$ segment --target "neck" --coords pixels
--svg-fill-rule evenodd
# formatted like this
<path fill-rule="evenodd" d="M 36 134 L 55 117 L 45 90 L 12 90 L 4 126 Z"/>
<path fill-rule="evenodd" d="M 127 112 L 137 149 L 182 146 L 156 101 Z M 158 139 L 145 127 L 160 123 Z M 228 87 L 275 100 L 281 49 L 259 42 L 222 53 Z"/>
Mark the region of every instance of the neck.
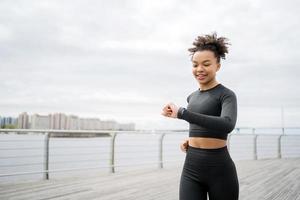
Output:
<path fill-rule="evenodd" d="M 200 84 L 200 90 L 206 90 L 211 88 L 219 84 L 220 83 L 215 80 L 217 79 L 213 79 L 213 80 L 209 82 L 204 84 Z"/>

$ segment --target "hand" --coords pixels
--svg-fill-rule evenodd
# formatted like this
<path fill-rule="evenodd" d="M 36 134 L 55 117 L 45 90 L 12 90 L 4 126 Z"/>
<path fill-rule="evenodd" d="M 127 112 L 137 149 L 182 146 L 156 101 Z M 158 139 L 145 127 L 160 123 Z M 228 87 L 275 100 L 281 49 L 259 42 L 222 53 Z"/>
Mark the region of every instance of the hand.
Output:
<path fill-rule="evenodd" d="M 163 112 L 161 114 L 167 117 L 170 117 L 172 112 L 171 108 L 168 103 L 166 106 L 164 106 L 163 110 L 162 108 Z"/>
<path fill-rule="evenodd" d="M 163 108 L 163 112 L 161 114 L 167 117 L 177 118 L 178 108 L 179 110 L 178 106 L 171 102 L 169 103 Z"/>
<path fill-rule="evenodd" d="M 184 140 L 181 144 L 180 147 L 183 152 L 186 153 L 188 146 L 188 140 Z"/>

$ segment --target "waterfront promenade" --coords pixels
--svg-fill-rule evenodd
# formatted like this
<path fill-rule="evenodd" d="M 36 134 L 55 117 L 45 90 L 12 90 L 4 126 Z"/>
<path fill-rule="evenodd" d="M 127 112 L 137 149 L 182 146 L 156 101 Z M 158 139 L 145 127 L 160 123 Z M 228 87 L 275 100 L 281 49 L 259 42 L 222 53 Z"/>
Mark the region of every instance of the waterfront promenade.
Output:
<path fill-rule="evenodd" d="M 64 199 L 81 200 L 148 200 L 178 200 L 178 193 L 179 181 L 183 163 L 179 162 L 176 167 L 165 169 L 142 170 L 123 173 L 106 174 L 99 175 L 92 177 L 79 177 L 44 180 L 34 182 L 9 184 L 0 183 L 0 200 L 36 200 L 49 199 L 60 200 Z M 240 200 L 300 200 L 300 158 L 285 158 L 275 159 L 247 160 L 243 160 L 235 161 L 238 173 L 240 184 Z"/>

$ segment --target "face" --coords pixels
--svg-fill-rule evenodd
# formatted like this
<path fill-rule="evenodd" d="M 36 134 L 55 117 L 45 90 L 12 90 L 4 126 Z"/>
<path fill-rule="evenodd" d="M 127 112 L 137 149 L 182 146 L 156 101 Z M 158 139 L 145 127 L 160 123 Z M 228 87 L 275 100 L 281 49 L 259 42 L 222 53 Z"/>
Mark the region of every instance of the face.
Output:
<path fill-rule="evenodd" d="M 220 67 L 220 63 L 218 63 L 217 59 L 215 56 L 214 52 L 213 52 L 209 50 L 202 50 L 204 51 L 199 51 L 195 52 L 192 58 L 192 62 L 193 66 L 192 68 L 192 72 L 197 81 L 202 85 L 205 85 L 215 81 L 216 72 L 218 71 Z"/>

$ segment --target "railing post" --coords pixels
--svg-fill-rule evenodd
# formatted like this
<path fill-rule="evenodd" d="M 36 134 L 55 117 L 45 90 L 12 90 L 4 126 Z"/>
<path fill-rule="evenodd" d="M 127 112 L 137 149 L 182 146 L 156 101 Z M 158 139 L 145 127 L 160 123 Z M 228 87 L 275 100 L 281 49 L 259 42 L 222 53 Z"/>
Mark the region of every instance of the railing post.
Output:
<path fill-rule="evenodd" d="M 115 133 L 112 133 L 111 144 L 111 149 L 110 154 L 111 154 L 110 156 L 111 160 L 110 158 L 111 173 L 115 173 L 115 140 L 117 133 L 113 132 Z"/>
<path fill-rule="evenodd" d="M 282 158 L 281 145 L 281 139 L 283 135 L 280 135 L 278 138 L 278 149 L 277 147 L 278 151 L 278 158 Z"/>
<path fill-rule="evenodd" d="M 162 133 L 159 139 L 159 168 L 163 168 L 163 139 L 165 135 L 165 133 Z"/>
<path fill-rule="evenodd" d="M 45 180 L 49 180 L 49 144 L 50 134 L 52 134 L 47 132 L 45 133 L 44 146 L 44 178 Z"/>
<path fill-rule="evenodd" d="M 256 134 L 254 134 L 254 138 L 253 143 L 254 141 L 253 146 L 253 151 L 254 149 L 253 153 L 253 156 L 254 160 L 257 160 L 257 139 L 258 135 Z"/>

